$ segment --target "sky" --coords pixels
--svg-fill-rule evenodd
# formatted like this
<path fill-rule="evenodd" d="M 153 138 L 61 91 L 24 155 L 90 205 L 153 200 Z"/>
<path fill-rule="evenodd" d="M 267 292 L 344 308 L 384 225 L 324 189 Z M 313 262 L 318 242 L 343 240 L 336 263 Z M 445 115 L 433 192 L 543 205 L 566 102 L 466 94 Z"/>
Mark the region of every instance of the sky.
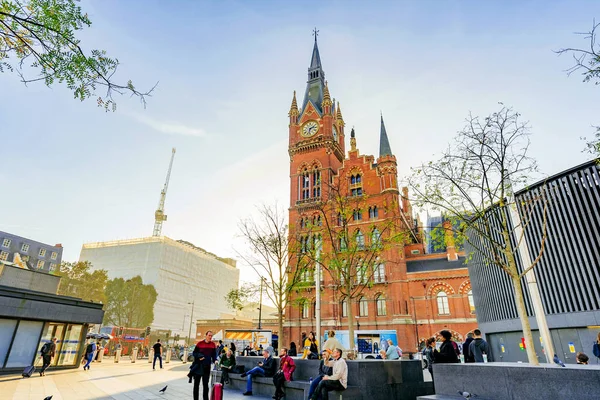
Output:
<path fill-rule="evenodd" d="M 592 124 L 600 124 L 600 88 L 564 71 L 572 65 L 569 56 L 558 57 L 552 50 L 588 45 L 586 41 L 573 33 L 590 30 L 594 17 L 600 19 L 599 1 L 314 1 L 292 2 L 266 1 L 207 1 L 84 0 L 80 3 L 94 25 L 78 34 L 84 49 L 104 49 L 121 63 L 115 79 L 123 83 L 130 79 L 141 90 L 157 86 L 145 109 L 136 98 L 117 97 L 117 112 L 104 112 L 93 99 L 81 103 L 59 84 L 49 88 L 40 83 L 24 86 L 15 74 L 0 73 L 0 230 L 51 244 L 63 243 L 65 261 L 77 261 L 83 243 L 150 236 L 172 149 L 177 148 L 165 209 L 168 216 L 162 234 L 175 239 L 183 239 L 225 258 L 246 250 L 238 234 L 238 221 L 254 215 L 257 205 L 278 203 L 283 208 L 289 207 L 288 113 L 294 89 L 302 101 L 313 44 L 312 30 L 317 27 L 321 59 L 332 96 L 339 100 L 347 128 L 354 127 L 361 154 L 378 154 L 379 119 L 382 112 L 401 179 L 422 162 L 435 159 L 462 127 L 469 112 L 482 117 L 499 109 L 498 101 L 514 107 L 532 127 L 530 155 L 537 159 L 542 175 L 550 175 L 589 160 L 582 137 L 593 135 Z M 242 281 L 252 280 L 253 272 L 239 263 Z"/>

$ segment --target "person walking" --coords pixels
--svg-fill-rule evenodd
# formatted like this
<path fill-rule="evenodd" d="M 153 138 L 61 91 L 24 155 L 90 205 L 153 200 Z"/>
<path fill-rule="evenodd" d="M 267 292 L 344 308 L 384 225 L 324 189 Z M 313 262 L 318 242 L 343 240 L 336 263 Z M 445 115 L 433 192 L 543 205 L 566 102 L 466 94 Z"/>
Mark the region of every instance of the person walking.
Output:
<path fill-rule="evenodd" d="M 228 349 L 226 353 L 221 356 L 218 366 L 219 366 L 222 372 L 220 382 L 222 384 L 230 384 L 229 374 L 236 365 L 236 359 L 231 349 Z"/>
<path fill-rule="evenodd" d="M 212 331 L 207 331 L 204 339 L 198 342 L 192 354 L 193 354 L 194 360 L 190 373 L 193 377 L 194 382 L 193 389 L 193 400 L 199 400 L 199 389 L 200 381 L 202 381 L 203 389 L 203 400 L 209 400 L 209 382 L 210 378 L 211 364 L 215 362 L 217 357 L 215 344 L 212 340 L 213 335 Z"/>
<path fill-rule="evenodd" d="M 162 360 L 162 353 L 163 347 L 161 343 L 160 344 L 160 339 L 157 339 L 157 341 L 153 346 L 154 355 L 153 360 L 153 370 L 155 370 L 155 366 L 157 358 L 159 361 L 160 369 L 163 369 Z"/>
<path fill-rule="evenodd" d="M 326 364 L 330 359 L 330 354 L 328 350 L 322 350 L 322 358 L 319 365 L 318 376 L 312 380 L 309 389 L 308 398 L 310 399 L 312 395 L 315 391 L 318 385 L 322 380 L 324 376 L 331 376 L 333 372 L 332 368 L 327 366 Z"/>
<path fill-rule="evenodd" d="M 487 357 L 487 361 L 492 361 L 488 343 L 481 337 L 481 332 L 478 328 L 473 331 L 474 335 L 474 340 L 470 343 L 469 347 L 469 351 L 474 362 L 483 363 L 484 361 L 484 355 L 488 356 Z"/>
<path fill-rule="evenodd" d="M 55 337 L 49 342 L 44 344 L 41 349 L 41 357 L 43 361 L 42 369 L 40 371 L 40 376 L 44 376 L 47 369 L 50 365 L 54 356 L 55 356 L 57 338 Z"/>
<path fill-rule="evenodd" d="M 453 343 L 451 339 L 453 334 L 447 330 L 442 330 L 440 333 L 443 339 L 443 341 L 439 351 L 436 349 L 433 351 L 434 355 L 434 363 L 458 363 L 459 359 L 455 350 Z M 474 342 L 472 342 L 471 345 L 472 347 Z"/>
<path fill-rule="evenodd" d="M 465 341 L 462 346 L 463 351 L 464 361 L 466 363 L 471 363 L 475 362 L 470 351 L 469 347 L 471 342 L 474 340 L 472 331 L 467 334 L 467 338 Z"/>
<path fill-rule="evenodd" d="M 425 366 L 428 370 L 431 375 L 433 382 L 433 368 L 432 364 L 434 363 L 434 355 L 435 345 L 436 341 L 434 337 L 430 337 L 425 343 L 425 349 L 423 350 L 423 354 L 425 362 Z"/>
<path fill-rule="evenodd" d="M 273 377 L 275 373 L 276 369 L 276 362 L 271 355 L 267 350 L 263 350 L 263 360 L 259 362 L 257 366 L 251 369 L 247 372 L 240 375 L 241 379 L 247 377 L 247 381 L 246 390 L 243 394 L 245 396 L 252 396 L 252 376 L 267 377 Z"/>
<path fill-rule="evenodd" d="M 90 369 L 90 365 L 94 358 L 95 353 L 97 350 L 97 346 L 93 339 L 87 344 L 86 348 L 85 353 L 84 359 L 85 357 L 86 362 L 83 368 L 84 370 L 88 370 Z"/>
<path fill-rule="evenodd" d="M 400 359 L 401 355 L 398 346 L 394 345 L 393 341 L 390 339 L 388 339 L 388 347 L 386 353 L 386 359 L 392 360 L 396 360 Z"/>
<path fill-rule="evenodd" d="M 346 389 L 347 387 L 348 367 L 345 361 L 342 357 L 342 349 L 335 349 L 332 355 L 333 357 L 333 361 L 328 361 L 325 365 L 332 368 L 332 376 L 324 376 L 310 399 L 313 400 L 328 400 L 328 391 L 341 391 Z"/>
<path fill-rule="evenodd" d="M 288 355 L 288 351 L 285 347 L 280 350 L 279 370 L 274 374 L 273 381 L 276 389 L 273 397 L 275 400 L 279 400 L 286 396 L 283 387 L 285 382 L 293 380 L 293 373 L 296 368 L 294 361 L 292 357 Z"/>
<path fill-rule="evenodd" d="M 304 341 L 304 348 L 303 355 L 302 359 L 319 359 L 319 343 L 315 336 L 314 332 L 311 331 Z"/>

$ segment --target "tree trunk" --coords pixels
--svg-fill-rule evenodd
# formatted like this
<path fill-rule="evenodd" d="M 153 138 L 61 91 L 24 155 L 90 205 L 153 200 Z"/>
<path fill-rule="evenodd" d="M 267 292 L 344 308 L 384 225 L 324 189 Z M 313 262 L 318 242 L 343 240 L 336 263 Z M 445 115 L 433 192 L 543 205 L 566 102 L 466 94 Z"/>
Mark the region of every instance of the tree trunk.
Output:
<path fill-rule="evenodd" d="M 353 299 L 346 297 L 347 304 L 348 324 L 349 346 L 348 351 L 354 352 L 355 347 L 354 334 L 354 327 L 355 319 L 354 314 Z"/>
<path fill-rule="evenodd" d="M 523 330 L 523 334 L 525 341 L 526 350 L 528 358 L 530 364 L 535 365 L 539 365 L 539 361 L 535 352 L 533 337 L 527 313 L 523 294 L 521 281 L 518 276 L 514 277 L 511 277 L 515 293 L 515 302 L 517 307 L 519 318 L 520 318 Z"/>
<path fill-rule="evenodd" d="M 287 345 L 285 341 L 285 337 L 283 329 L 283 310 L 279 309 L 278 326 L 278 350 L 279 350 L 284 347 L 288 349 L 289 351 L 289 345 Z"/>

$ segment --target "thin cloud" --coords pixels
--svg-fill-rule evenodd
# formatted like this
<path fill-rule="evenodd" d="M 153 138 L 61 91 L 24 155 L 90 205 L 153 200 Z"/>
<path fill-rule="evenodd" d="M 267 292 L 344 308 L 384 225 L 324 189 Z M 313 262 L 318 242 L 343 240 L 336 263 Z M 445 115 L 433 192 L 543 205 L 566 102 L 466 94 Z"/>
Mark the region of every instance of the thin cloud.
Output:
<path fill-rule="evenodd" d="M 205 131 L 199 128 L 192 127 L 184 125 L 179 123 L 173 122 L 165 122 L 161 121 L 145 116 L 138 114 L 129 114 L 139 122 L 159 132 L 172 135 L 179 135 L 201 137 L 206 137 L 207 135 Z"/>

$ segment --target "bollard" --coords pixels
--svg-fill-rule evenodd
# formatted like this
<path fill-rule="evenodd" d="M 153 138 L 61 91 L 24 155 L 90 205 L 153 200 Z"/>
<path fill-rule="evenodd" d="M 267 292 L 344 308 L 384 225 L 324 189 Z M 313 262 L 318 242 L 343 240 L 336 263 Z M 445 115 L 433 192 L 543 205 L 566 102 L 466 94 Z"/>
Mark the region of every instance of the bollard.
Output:
<path fill-rule="evenodd" d="M 171 348 L 167 347 L 165 361 L 165 363 L 170 363 L 171 356 L 172 350 L 171 352 Z"/>
<path fill-rule="evenodd" d="M 98 354 L 96 358 L 96 362 L 101 363 L 103 359 L 104 355 L 104 349 L 102 346 L 98 351 L 99 354 Z"/>
<path fill-rule="evenodd" d="M 136 347 L 134 348 L 133 349 L 132 354 L 132 358 L 131 362 L 134 363 L 135 363 L 137 358 L 138 352 L 139 349 Z"/>
<path fill-rule="evenodd" d="M 119 363 L 119 362 L 121 355 L 121 351 L 122 351 L 121 349 L 117 349 L 115 352 L 114 361 L 115 363 Z"/>
<path fill-rule="evenodd" d="M 154 350 L 151 348 L 150 347 L 148 354 L 148 363 L 152 363 L 154 354 Z"/>
<path fill-rule="evenodd" d="M 185 364 L 186 362 L 187 364 L 188 353 L 188 349 L 186 349 L 188 348 L 184 349 L 182 362 Z"/>

